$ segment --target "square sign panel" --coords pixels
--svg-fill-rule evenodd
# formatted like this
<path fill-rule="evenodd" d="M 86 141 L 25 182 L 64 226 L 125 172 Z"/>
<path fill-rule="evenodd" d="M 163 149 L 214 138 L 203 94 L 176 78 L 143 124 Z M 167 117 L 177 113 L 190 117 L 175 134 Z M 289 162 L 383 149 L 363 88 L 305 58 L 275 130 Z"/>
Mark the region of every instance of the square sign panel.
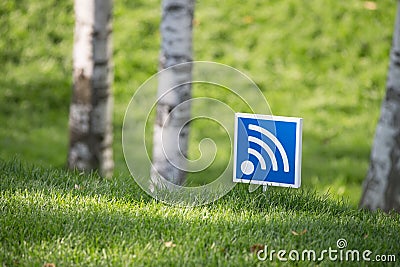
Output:
<path fill-rule="evenodd" d="M 277 186 L 292 187 L 296 188 L 300 187 L 301 181 L 301 160 L 302 138 L 302 119 L 298 118 L 267 115 L 236 113 L 235 118 L 234 164 L 234 174 L 233 178 L 234 182 L 238 182 Z"/>

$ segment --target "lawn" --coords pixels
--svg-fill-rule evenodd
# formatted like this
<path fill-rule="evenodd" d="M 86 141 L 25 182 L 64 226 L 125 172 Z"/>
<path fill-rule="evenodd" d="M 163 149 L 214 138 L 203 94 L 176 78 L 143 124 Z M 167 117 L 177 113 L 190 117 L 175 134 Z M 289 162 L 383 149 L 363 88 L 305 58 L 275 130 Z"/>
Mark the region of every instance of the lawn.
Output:
<path fill-rule="evenodd" d="M 109 180 L 103 180 L 96 176 L 41 168 L 16 161 L 0 161 L 0 168 L 2 175 L 0 182 L 0 242 L 0 262 L 5 266 L 42 266 L 47 263 L 63 266 L 236 266 L 279 265 L 279 260 L 274 256 L 273 260 L 259 261 L 255 252 L 267 245 L 269 250 L 299 250 L 316 250 L 316 260 L 303 260 L 300 264 L 322 264 L 326 266 L 371 264 L 365 261 L 330 260 L 327 255 L 319 260 L 321 251 L 330 248 L 337 251 L 337 240 L 346 239 L 348 247 L 338 250 L 345 254 L 347 250 L 372 251 L 371 260 L 375 260 L 375 255 L 394 255 L 398 261 L 400 254 L 399 214 L 388 215 L 380 212 L 373 213 L 357 210 L 340 201 L 334 201 L 327 196 L 303 189 L 293 191 L 289 189 L 271 188 L 265 193 L 258 191 L 250 195 L 245 185 L 238 186 L 223 198 L 207 206 L 181 208 L 162 204 L 145 195 L 132 179 L 122 176 Z"/>
<path fill-rule="evenodd" d="M 171 207 L 155 202 L 136 186 L 126 167 L 122 151 L 121 132 L 125 110 L 136 89 L 157 71 L 160 42 L 160 0 L 115 1 L 114 16 L 114 134 L 115 176 L 109 181 L 94 176 L 64 172 L 68 143 L 68 112 L 72 83 L 73 1 L 26 1 L 2 0 L 0 5 L 0 154 L 1 163 L 0 206 L 2 214 L 0 218 L 1 262 L 10 265 L 42 265 L 46 262 L 55 262 L 57 266 L 82 265 L 145 265 L 154 259 L 156 264 L 170 265 L 174 262 L 201 265 L 209 261 L 212 265 L 232 263 L 236 265 L 260 263 L 250 250 L 253 245 L 266 244 L 272 248 L 320 249 L 334 247 L 338 238 L 346 238 L 350 248 L 369 249 L 377 253 L 398 253 L 398 215 L 370 214 L 356 209 L 361 193 L 361 185 L 368 168 L 369 155 L 385 87 L 390 47 L 396 10 L 394 1 L 340 1 L 250 0 L 243 3 L 231 0 L 218 2 L 207 0 L 197 2 L 194 24 L 194 59 L 213 61 L 229 65 L 245 73 L 260 87 L 275 115 L 303 117 L 302 189 L 291 191 L 273 188 L 264 193 L 259 191 L 249 194 L 244 186 L 237 186 L 229 195 L 210 205 L 191 209 Z M 205 136 L 207 125 L 193 123 L 189 154 L 196 158 L 198 141 Z M 231 104 L 229 95 L 219 94 L 218 98 Z M 222 143 L 219 148 L 226 155 L 230 148 Z"/>

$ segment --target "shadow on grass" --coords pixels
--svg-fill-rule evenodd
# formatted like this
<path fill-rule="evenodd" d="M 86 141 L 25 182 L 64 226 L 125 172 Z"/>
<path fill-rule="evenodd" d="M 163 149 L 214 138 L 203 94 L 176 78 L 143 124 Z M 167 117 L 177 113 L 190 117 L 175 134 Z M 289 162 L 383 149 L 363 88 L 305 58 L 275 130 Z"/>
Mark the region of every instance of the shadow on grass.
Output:
<path fill-rule="evenodd" d="M 42 114 L 46 112 L 52 111 L 53 113 L 61 110 L 68 111 L 71 92 L 72 80 L 66 80 L 64 76 L 54 77 L 49 76 L 43 73 L 36 73 L 32 76 L 28 76 L 18 80 L 10 78 L 0 81 L 0 85 L 2 89 L 0 95 L 0 100 L 8 105 L 1 105 L 0 109 L 1 113 L 7 116 L 12 116 L 18 114 L 19 116 L 24 115 L 28 118 L 34 113 Z"/>
<path fill-rule="evenodd" d="M 22 190 L 28 189 L 34 192 L 50 192 L 54 190 L 61 194 L 70 194 L 76 196 L 80 196 L 91 197 L 100 195 L 112 199 L 131 202 L 144 201 L 147 203 L 154 201 L 136 183 L 134 179 L 128 175 L 122 175 L 108 179 L 101 178 L 96 172 L 88 173 L 76 172 L 60 169 L 48 169 L 31 165 L 26 165 L 18 159 L 11 161 L 4 161 L 0 160 L 0 167 L 3 177 L 1 185 L 1 189 Z M 208 206 L 219 205 L 227 205 L 234 202 L 238 205 L 228 205 L 233 209 L 237 208 L 240 210 L 244 205 L 252 210 L 265 211 L 270 211 L 276 209 L 287 211 L 318 212 L 328 213 L 332 215 L 336 215 L 351 210 L 347 203 L 330 199 L 328 194 L 323 195 L 319 195 L 315 192 L 307 189 L 297 189 L 268 187 L 266 192 L 261 192 L 261 186 L 257 192 L 251 193 L 248 192 L 248 185 L 244 184 L 237 184 L 236 187 L 221 199 Z"/>

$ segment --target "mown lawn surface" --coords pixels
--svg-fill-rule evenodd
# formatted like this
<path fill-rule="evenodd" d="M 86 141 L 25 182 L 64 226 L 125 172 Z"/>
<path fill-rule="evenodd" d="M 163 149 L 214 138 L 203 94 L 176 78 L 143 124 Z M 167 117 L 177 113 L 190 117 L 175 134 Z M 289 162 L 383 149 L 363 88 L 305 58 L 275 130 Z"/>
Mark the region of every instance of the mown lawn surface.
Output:
<path fill-rule="evenodd" d="M 271 188 L 265 193 L 259 191 L 249 194 L 246 185 L 239 185 L 225 197 L 207 206 L 192 208 L 171 207 L 157 202 L 149 197 L 135 184 L 126 167 L 122 152 L 121 131 L 125 109 L 136 89 L 158 70 L 160 1 L 148 0 L 115 0 L 114 17 L 114 134 L 115 176 L 110 180 L 103 180 L 97 176 L 65 172 L 68 138 L 68 113 L 72 82 L 73 1 L 39 0 L 22 1 L 2 0 L 0 4 L 0 160 L 0 262 L 6 266 L 41 266 L 45 263 L 53 263 L 57 266 L 141 266 L 265 265 L 272 262 L 258 262 L 253 250 L 267 244 L 269 249 L 313 249 L 317 251 L 335 247 L 339 238 L 347 239 L 348 249 L 371 250 L 374 254 L 394 254 L 399 261 L 399 215 L 363 212 L 356 209 L 361 193 L 361 184 L 367 171 L 370 149 L 383 96 L 396 8 L 396 1 L 345 1 L 251 0 L 244 2 L 230 0 L 219 2 L 207 0 L 197 2 L 194 26 L 194 59 L 224 63 L 240 70 L 253 79 L 263 92 L 274 115 L 303 117 L 304 121 L 303 132 L 302 190 Z M 196 156 L 199 138 L 206 125 L 193 124 L 189 155 Z M 320 265 L 337 265 L 326 258 Z M 230 98 L 222 94 L 217 97 L 229 103 Z M 228 151 L 222 144 L 218 149 Z"/>
<path fill-rule="evenodd" d="M 159 203 L 144 194 L 131 178 L 124 176 L 111 180 L 102 180 L 97 176 L 53 170 L 24 165 L 17 161 L 6 162 L 0 161 L 0 169 L 2 176 L 0 183 L 0 262 L 5 266 L 41 266 L 48 262 L 60 266 L 235 266 L 280 265 L 275 254 L 273 260 L 259 261 L 255 252 L 266 244 L 269 250 L 298 250 L 301 258 L 302 250 L 316 250 L 316 260 L 307 260 L 296 262 L 301 265 L 320 264 L 324 266 L 349 265 L 370 265 L 371 262 L 341 260 L 331 261 L 327 254 L 319 261 L 321 250 L 328 249 L 342 251 L 344 256 L 347 250 L 372 251 L 370 257 L 373 261 L 376 255 L 395 255 L 398 264 L 400 257 L 400 241 L 399 224 L 400 216 L 396 214 L 372 213 L 353 209 L 348 204 L 331 200 L 328 196 L 320 196 L 311 191 L 270 188 L 264 193 L 259 190 L 249 195 L 245 185 L 236 186 L 227 196 L 207 206 L 188 208 L 180 208 Z M 338 250 L 337 241 L 342 238 L 347 241 L 347 248 Z M 339 251 L 335 255 L 340 259 Z M 297 264 L 293 260 L 288 263 Z"/>

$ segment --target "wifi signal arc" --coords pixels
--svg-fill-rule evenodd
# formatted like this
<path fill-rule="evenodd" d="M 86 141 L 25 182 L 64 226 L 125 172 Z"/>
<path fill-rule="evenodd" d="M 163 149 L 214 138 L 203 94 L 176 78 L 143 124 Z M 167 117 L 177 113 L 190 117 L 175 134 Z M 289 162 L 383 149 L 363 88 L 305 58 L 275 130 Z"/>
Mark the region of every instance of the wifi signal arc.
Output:
<path fill-rule="evenodd" d="M 257 125 L 249 124 L 248 127 L 251 131 L 252 130 L 256 131 L 264 135 L 270 139 L 275 145 L 278 149 L 282 157 L 284 169 L 284 172 L 289 172 L 289 165 L 288 158 L 286 152 L 281 143 L 273 134 L 264 128 L 261 127 Z M 272 169 L 275 171 L 279 170 L 278 169 L 277 162 L 275 155 L 272 151 L 270 147 L 261 140 L 256 138 L 252 136 L 249 136 L 249 141 L 252 142 L 256 143 L 259 145 L 266 151 L 270 158 L 272 163 Z"/>
<path fill-rule="evenodd" d="M 264 159 L 261 154 L 257 151 L 251 148 L 248 148 L 248 153 L 255 156 L 258 160 L 260 162 L 261 168 L 262 170 L 266 170 L 266 164 Z"/>
<path fill-rule="evenodd" d="M 252 136 L 249 136 L 248 139 L 249 142 L 252 142 L 257 144 L 263 148 L 267 153 L 271 160 L 272 165 L 272 169 L 273 171 L 277 171 L 278 170 L 278 166 L 277 161 L 275 155 L 270 147 L 265 143 L 261 140 Z M 261 162 L 261 167 L 263 161 L 265 166 L 265 162 L 264 160 L 261 156 L 261 153 L 260 155 L 262 161 L 258 160 Z M 250 148 L 247 150 L 249 150 L 249 154 L 253 154 L 254 155 L 253 153 L 250 153 L 250 150 L 254 150 Z M 258 151 L 255 152 L 259 153 Z M 255 156 L 259 159 L 256 155 Z M 264 169 L 266 169 L 265 167 Z"/>

